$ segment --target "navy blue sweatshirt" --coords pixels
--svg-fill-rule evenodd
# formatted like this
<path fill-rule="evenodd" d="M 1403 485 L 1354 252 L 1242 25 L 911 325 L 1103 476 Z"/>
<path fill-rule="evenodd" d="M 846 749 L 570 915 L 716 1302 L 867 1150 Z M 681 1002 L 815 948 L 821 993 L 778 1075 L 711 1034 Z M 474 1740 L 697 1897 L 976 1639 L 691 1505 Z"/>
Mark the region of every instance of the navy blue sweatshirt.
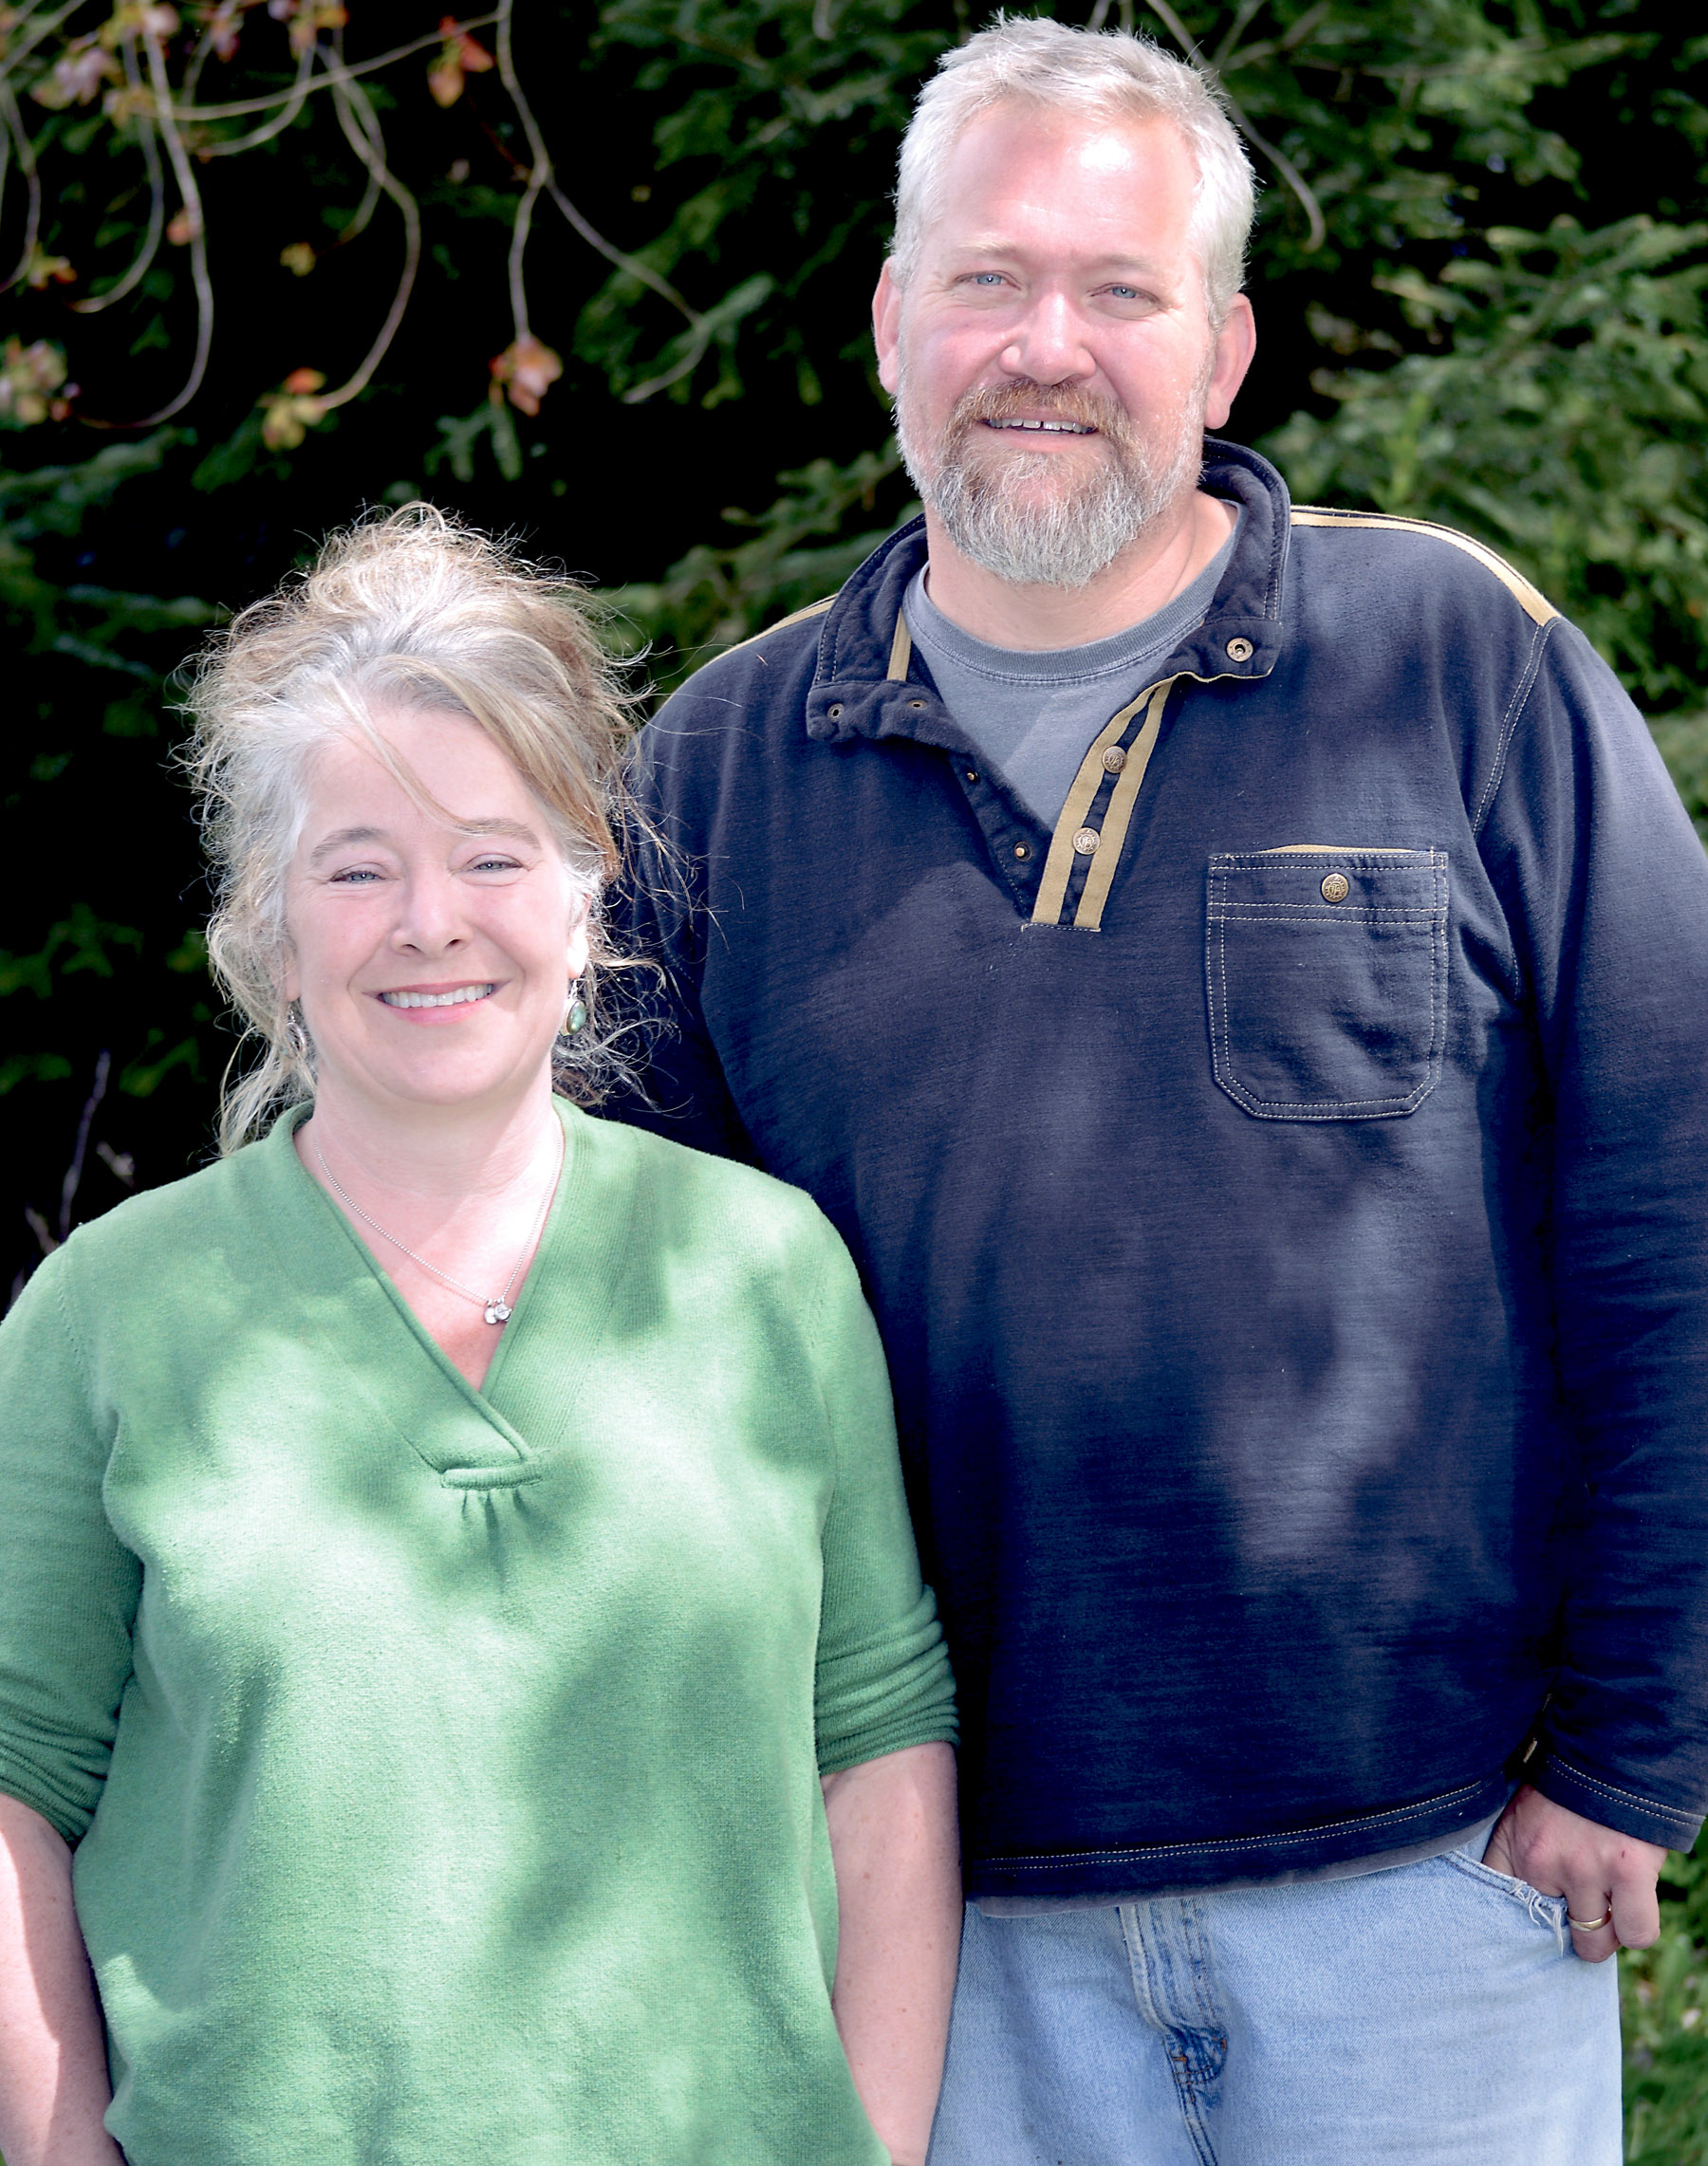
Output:
<path fill-rule="evenodd" d="M 981 767 L 907 647 L 900 600 L 926 545 L 919 524 L 889 539 L 834 599 L 709 664 L 644 732 L 640 791 L 678 861 L 651 860 L 633 910 L 672 980 L 642 1120 L 675 1138 L 748 1157 L 812 1193 L 854 1250 L 887 1344 L 920 1544 L 938 1592 L 962 1696 L 966 1875 L 972 1894 L 1045 1899 L 1285 1874 L 1431 1840 L 1496 1810 L 1515 1771 L 1572 1810 L 1651 1842 L 1690 1843 L 1708 1793 L 1708 864 L 1636 712 L 1587 640 L 1501 561 L 1465 537 L 1402 519 L 1291 509 L 1281 477 L 1250 452 L 1211 442 L 1204 486 L 1246 511 L 1210 614 L 1092 746 L 1053 835 Z"/>

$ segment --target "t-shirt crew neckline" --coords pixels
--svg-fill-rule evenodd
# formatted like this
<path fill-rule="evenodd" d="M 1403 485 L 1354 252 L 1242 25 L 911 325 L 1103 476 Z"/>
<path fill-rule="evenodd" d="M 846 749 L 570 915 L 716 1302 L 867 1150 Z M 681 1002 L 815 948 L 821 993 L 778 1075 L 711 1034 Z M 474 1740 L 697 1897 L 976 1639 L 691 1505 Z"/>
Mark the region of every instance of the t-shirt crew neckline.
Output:
<path fill-rule="evenodd" d="M 915 574 L 904 595 L 902 616 L 950 716 L 985 761 L 1047 828 L 1055 824 L 1087 747 L 1115 713 L 1144 690 L 1149 672 L 1204 620 L 1233 552 L 1242 513 L 1235 511 L 1235 528 L 1211 562 L 1173 599 L 1142 621 L 1095 641 L 1049 651 L 1009 649 L 975 638 L 944 616 L 926 592 L 927 564 Z"/>
<path fill-rule="evenodd" d="M 1180 592 L 1146 618 L 1101 639 L 1055 649 L 1014 649 L 988 642 L 962 629 L 938 608 L 927 588 L 929 563 L 922 565 L 908 585 L 902 607 L 915 643 L 937 647 L 963 668 L 998 681 L 1063 685 L 1092 682 L 1112 676 L 1173 645 L 1203 620 L 1232 555 L 1244 513 L 1240 507 L 1230 505 L 1235 522 L 1227 539 L 1211 561 Z"/>

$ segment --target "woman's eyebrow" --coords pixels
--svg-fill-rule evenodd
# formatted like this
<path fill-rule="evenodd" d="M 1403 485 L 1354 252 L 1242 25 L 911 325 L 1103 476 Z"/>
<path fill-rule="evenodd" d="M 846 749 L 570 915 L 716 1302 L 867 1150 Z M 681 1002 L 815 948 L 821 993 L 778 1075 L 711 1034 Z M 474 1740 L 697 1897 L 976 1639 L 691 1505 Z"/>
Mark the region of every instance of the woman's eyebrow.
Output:
<path fill-rule="evenodd" d="M 369 825 L 359 825 L 340 829 L 326 836 L 310 853 L 308 863 L 317 865 L 323 859 L 350 844 L 383 840 L 384 830 Z"/>
<path fill-rule="evenodd" d="M 452 822 L 457 832 L 474 836 L 501 836 L 540 847 L 538 832 L 525 823 L 502 817 Z M 322 840 L 309 854 L 308 864 L 315 867 L 325 858 L 347 846 L 388 840 L 387 830 L 372 825 L 355 825 L 333 831 Z"/>
<path fill-rule="evenodd" d="M 514 840 L 539 845 L 540 838 L 536 831 L 525 823 L 506 818 L 494 818 L 486 820 L 459 821 L 454 823 L 458 832 L 473 835 L 507 836 Z"/>

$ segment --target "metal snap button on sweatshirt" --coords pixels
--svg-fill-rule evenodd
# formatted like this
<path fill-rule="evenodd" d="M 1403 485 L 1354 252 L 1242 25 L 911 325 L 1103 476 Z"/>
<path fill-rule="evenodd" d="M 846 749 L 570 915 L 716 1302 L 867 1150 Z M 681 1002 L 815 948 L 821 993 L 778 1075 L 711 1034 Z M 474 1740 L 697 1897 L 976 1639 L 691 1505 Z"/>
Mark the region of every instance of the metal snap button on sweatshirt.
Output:
<path fill-rule="evenodd" d="M 1075 853 L 1084 856 L 1089 856 L 1097 849 L 1101 838 L 1097 831 L 1085 826 L 1074 833 L 1072 846 Z"/>
<path fill-rule="evenodd" d="M 1254 651 L 1253 643 L 1243 637 L 1236 637 L 1227 642 L 1225 651 L 1229 658 L 1237 663 L 1243 663 L 1251 658 Z"/>
<path fill-rule="evenodd" d="M 1119 747 L 1114 747 L 1105 750 L 1102 756 L 1102 764 L 1106 772 L 1117 775 L 1126 767 L 1128 755 L 1126 750 Z"/>
<path fill-rule="evenodd" d="M 1335 872 L 1325 876 L 1321 882 L 1320 891 L 1325 900 L 1330 903 L 1342 903 L 1350 893 L 1349 880 L 1342 874 Z"/>

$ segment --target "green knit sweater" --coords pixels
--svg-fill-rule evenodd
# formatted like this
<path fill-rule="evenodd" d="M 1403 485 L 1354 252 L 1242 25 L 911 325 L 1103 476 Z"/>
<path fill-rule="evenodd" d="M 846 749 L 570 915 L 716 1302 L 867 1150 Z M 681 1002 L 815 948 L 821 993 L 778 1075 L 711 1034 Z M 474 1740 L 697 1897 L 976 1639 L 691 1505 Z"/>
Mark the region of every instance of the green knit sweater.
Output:
<path fill-rule="evenodd" d="M 76 1903 L 104 2007 L 116 2086 L 109 2125 L 136 2166 L 873 2166 L 886 2156 L 861 2110 L 830 2016 L 837 1908 L 818 1774 L 955 1732 L 949 1670 L 905 1516 L 882 1353 L 846 1251 L 807 1197 L 754 1173 L 566 1109 L 566 1164 L 542 1245 L 482 1392 L 446 1362 L 293 1153 L 289 1117 L 262 1144 L 90 1224 L 40 1268 L 0 1333 L 0 1784 L 76 1843 Z"/>

